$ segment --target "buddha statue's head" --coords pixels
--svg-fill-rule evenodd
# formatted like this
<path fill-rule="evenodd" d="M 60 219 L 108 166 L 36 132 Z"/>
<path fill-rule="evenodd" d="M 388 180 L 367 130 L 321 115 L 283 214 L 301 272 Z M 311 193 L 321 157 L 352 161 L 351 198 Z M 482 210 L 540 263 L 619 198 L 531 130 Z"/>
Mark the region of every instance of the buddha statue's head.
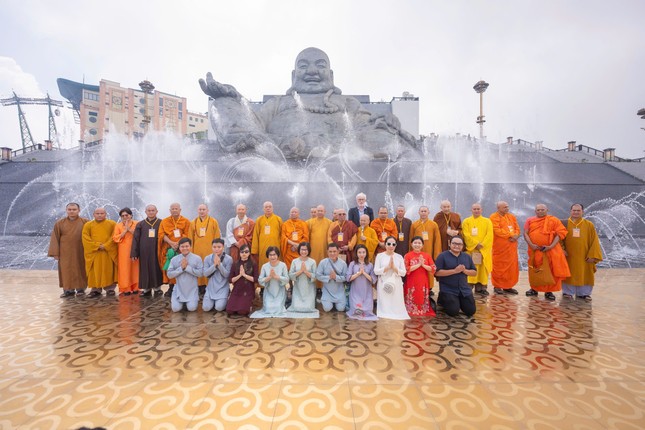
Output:
<path fill-rule="evenodd" d="M 325 52 L 317 48 L 310 47 L 305 49 L 298 54 L 295 64 L 295 68 L 292 72 L 292 86 L 289 92 L 295 91 L 300 94 L 314 94 L 325 93 L 331 89 L 334 89 L 333 78 L 333 72 L 330 68 L 329 58 Z"/>

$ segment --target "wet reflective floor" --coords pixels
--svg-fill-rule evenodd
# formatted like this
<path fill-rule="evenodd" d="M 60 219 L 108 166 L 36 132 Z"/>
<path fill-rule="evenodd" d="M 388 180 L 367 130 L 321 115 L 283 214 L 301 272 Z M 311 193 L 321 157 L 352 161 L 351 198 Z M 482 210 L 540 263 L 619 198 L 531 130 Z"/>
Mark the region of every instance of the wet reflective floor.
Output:
<path fill-rule="evenodd" d="M 474 318 L 439 316 L 433 319 L 366 322 L 350 320 L 342 313 L 322 313 L 319 319 L 271 319 L 257 320 L 220 313 L 170 313 L 169 299 L 132 297 L 60 299 L 55 271 L 0 270 L 0 429 L 72 429 L 84 426 L 101 426 L 112 429 L 490 429 L 645 429 L 645 269 L 607 269 L 598 271 L 593 303 L 559 298 L 554 302 L 525 297 L 526 273 L 522 273 L 519 296 L 492 296 L 477 299 L 478 310 Z"/>

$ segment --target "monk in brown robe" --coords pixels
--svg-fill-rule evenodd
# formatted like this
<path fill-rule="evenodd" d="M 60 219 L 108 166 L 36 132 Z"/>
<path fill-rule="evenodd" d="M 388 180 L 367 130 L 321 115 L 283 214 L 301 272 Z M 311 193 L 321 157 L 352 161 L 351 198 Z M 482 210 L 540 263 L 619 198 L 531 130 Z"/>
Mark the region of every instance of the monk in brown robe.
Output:
<path fill-rule="evenodd" d="M 143 221 L 138 223 L 135 228 L 130 255 L 131 259 L 139 262 L 139 289 L 142 291 L 141 296 L 151 296 L 154 290 L 155 295 L 163 294 L 160 287 L 163 283 L 163 276 L 158 255 L 158 244 L 159 228 L 161 221 L 157 216 L 158 210 L 155 205 L 150 204 L 145 207 L 146 218 Z"/>
<path fill-rule="evenodd" d="M 563 280 L 571 275 L 563 249 L 559 242 L 565 238 L 567 234 L 567 229 L 558 218 L 548 215 L 548 207 L 544 204 L 537 204 L 535 210 L 536 216 L 528 218 L 524 226 L 524 238 L 528 245 L 528 252 L 529 264 L 533 264 L 537 267 L 541 267 L 543 258 L 548 258 L 550 269 L 555 282 L 551 285 L 537 286 L 532 286 L 526 293 L 527 296 L 537 296 L 539 292 L 544 292 L 546 300 L 555 300 L 555 296 L 553 292 L 561 290 L 561 284 Z"/>
<path fill-rule="evenodd" d="M 309 242 L 309 230 L 306 222 L 299 218 L 300 212 L 298 208 L 294 207 L 290 211 L 290 218 L 282 224 L 281 233 L 281 252 L 284 263 L 285 263 L 289 269 L 293 260 L 299 257 L 298 246 L 301 242 Z"/>
<path fill-rule="evenodd" d="M 396 238 L 397 240 L 397 244 L 395 251 L 398 255 L 405 256 L 409 252 L 410 248 L 409 243 L 411 238 L 410 233 L 412 221 L 404 216 L 406 211 L 404 205 L 398 205 L 396 209 L 396 215 L 393 220 L 396 226 L 397 230 Z"/>
<path fill-rule="evenodd" d="M 188 238 L 190 223 L 189 219 L 181 215 L 181 207 L 179 203 L 172 203 L 170 206 L 170 215 L 162 220 L 160 224 L 158 242 L 158 256 L 159 262 L 163 275 L 163 282 L 169 284 L 169 288 L 164 295 L 167 297 L 171 297 L 174 285 L 176 281 L 175 279 L 169 279 L 166 272 L 163 268 L 166 262 L 168 250 L 171 248 L 178 253 L 178 243 L 181 238 Z"/>
<path fill-rule="evenodd" d="M 434 222 L 437 223 L 441 237 L 441 242 L 442 252 L 449 250 L 449 239 L 454 236 L 461 235 L 461 219 L 459 214 L 451 211 L 451 202 L 447 200 L 443 200 L 440 205 L 440 210 L 434 217 Z"/>
<path fill-rule="evenodd" d="M 66 207 L 67 216 L 58 220 L 54 225 L 51 235 L 48 252 L 48 256 L 54 258 L 58 263 L 58 269 L 59 285 L 63 290 L 60 298 L 72 297 L 77 294 L 82 296 L 87 286 L 87 278 L 85 270 L 85 264 L 82 240 L 82 234 L 83 226 L 89 220 L 79 216 L 80 210 L 80 206 L 76 203 L 68 203 Z"/>
<path fill-rule="evenodd" d="M 379 244 L 376 251 L 377 254 L 385 251 L 385 239 L 391 236 L 396 238 L 398 233 L 396 226 L 393 220 L 387 218 L 388 214 L 388 211 L 386 207 L 383 206 L 378 209 L 377 217 L 371 222 L 370 227 L 372 227 L 376 233 L 379 241 Z"/>
<path fill-rule="evenodd" d="M 87 297 L 94 298 L 102 296 L 102 289 L 105 289 L 108 296 L 114 296 L 117 279 L 117 245 L 113 240 L 113 233 L 116 225 L 115 221 L 107 219 L 107 214 L 104 208 L 100 207 L 95 209 L 94 214 L 94 219 L 86 223 L 83 227 L 82 236 L 85 260 L 85 268 L 88 279 L 88 285 L 92 290 Z"/>
<path fill-rule="evenodd" d="M 226 236 L 225 240 L 226 246 L 226 251 L 233 259 L 236 263 L 240 257 L 240 249 L 243 245 L 247 245 L 250 249 L 252 245 L 253 233 L 255 222 L 246 215 L 247 207 L 243 204 L 238 204 L 236 207 L 236 216 L 228 220 L 226 227 Z"/>
<path fill-rule="evenodd" d="M 516 217 L 510 212 L 508 203 L 500 200 L 497 204 L 497 211 L 489 216 L 493 226 L 492 269 L 491 276 L 491 280 L 496 294 L 519 294 L 514 287 L 517 283 L 519 279 L 518 246 L 518 239 L 521 233 Z"/>
<path fill-rule="evenodd" d="M 353 248 L 352 242 L 358 230 L 357 226 L 351 221 L 347 220 L 347 212 L 344 208 L 339 208 L 334 211 L 336 215 L 337 220 L 331 224 L 328 233 L 328 243 L 336 243 L 340 249 L 339 257 L 347 263 L 351 262 L 353 259 L 351 248 Z"/>

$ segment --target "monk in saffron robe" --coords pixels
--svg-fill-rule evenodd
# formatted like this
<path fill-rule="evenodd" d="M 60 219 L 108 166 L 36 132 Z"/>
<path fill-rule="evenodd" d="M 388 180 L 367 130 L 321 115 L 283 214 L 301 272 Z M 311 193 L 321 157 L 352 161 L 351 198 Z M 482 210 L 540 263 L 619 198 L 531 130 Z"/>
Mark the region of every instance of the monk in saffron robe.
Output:
<path fill-rule="evenodd" d="M 376 232 L 379 244 L 376 250 L 377 254 L 385 251 L 385 239 L 390 236 L 394 237 L 396 238 L 398 233 L 396 225 L 393 220 L 387 218 L 388 212 L 386 207 L 383 206 L 378 209 L 378 213 L 377 217 L 371 222 L 370 226 Z"/>
<path fill-rule="evenodd" d="M 332 222 L 331 220 L 325 217 L 326 211 L 324 205 L 318 205 L 316 209 L 316 217 L 312 219 L 308 220 L 307 224 L 309 229 L 309 239 L 311 247 L 311 252 L 309 257 L 313 259 L 316 263 L 318 265 L 322 259 L 327 258 L 328 232 Z M 317 283 L 321 286 L 323 284 Z"/>
<path fill-rule="evenodd" d="M 263 204 L 264 214 L 256 219 L 254 227 L 251 251 L 258 263 L 258 267 L 262 267 L 270 260 L 266 254 L 268 248 L 272 246 L 280 249 L 281 229 L 283 222 L 281 218 L 273 212 L 273 206 L 272 202 L 268 201 Z"/>
<path fill-rule="evenodd" d="M 48 256 L 54 258 L 58 263 L 58 269 L 59 285 L 63 290 L 61 298 L 71 297 L 77 294 L 82 296 L 87 286 L 87 277 L 85 269 L 85 263 L 82 239 L 82 232 L 84 224 L 88 222 L 88 220 L 79 216 L 80 210 L 80 206 L 76 203 L 68 203 L 66 207 L 67 217 L 57 220 L 52 230 L 48 252 Z"/>
<path fill-rule="evenodd" d="M 82 235 L 85 260 L 85 266 L 88 279 L 88 285 L 92 290 L 88 296 L 92 298 L 101 297 L 103 288 L 107 295 L 115 295 L 115 284 L 117 280 L 117 247 L 112 238 L 116 222 L 111 220 L 106 219 L 107 215 L 106 210 L 100 207 L 94 210 L 94 219 L 88 222 L 84 225 Z"/>
<path fill-rule="evenodd" d="M 363 245 L 367 248 L 371 263 L 375 260 L 376 249 L 379 243 L 377 233 L 369 226 L 370 220 L 369 215 L 365 214 L 360 216 L 360 225 L 357 230 L 357 232 L 351 242 L 352 250 L 359 245 Z"/>
<path fill-rule="evenodd" d="M 158 244 L 159 228 L 161 221 L 157 216 L 158 210 L 155 205 L 147 205 L 145 209 L 146 217 L 143 221 L 138 223 L 135 228 L 130 255 L 132 259 L 139 262 L 139 289 L 142 291 L 140 296 L 151 296 L 153 290 L 158 294 L 162 294 L 161 287 L 163 283 L 163 276 L 158 256 Z"/>
<path fill-rule="evenodd" d="M 188 235 L 192 242 L 192 252 L 203 259 L 212 253 L 212 241 L 221 237 L 219 225 L 217 220 L 209 215 L 209 207 L 205 204 L 198 205 L 198 216 L 190 223 Z M 209 281 L 207 277 L 198 277 L 198 284 L 201 297 L 204 295 L 205 288 Z"/>
<path fill-rule="evenodd" d="M 491 280 L 496 294 L 519 294 L 514 287 L 517 283 L 519 279 L 518 246 L 518 239 L 520 235 L 520 229 L 515 216 L 510 212 L 508 203 L 500 200 L 497 204 L 497 211 L 490 215 L 490 219 L 493 225 L 492 267 Z"/>
<path fill-rule="evenodd" d="M 139 261 L 131 259 L 131 250 L 136 226 L 138 222 L 132 219 L 132 213 L 131 209 L 126 207 L 120 210 L 121 222 L 116 224 L 112 238 L 117 245 L 118 260 L 117 260 L 119 293 L 123 295 L 138 294 L 139 274 Z"/>
<path fill-rule="evenodd" d="M 571 275 L 564 252 L 559 242 L 567 236 L 567 230 L 559 219 L 548 214 L 548 209 L 546 205 L 542 204 L 537 204 L 535 210 L 536 216 L 528 218 L 524 226 L 524 238 L 528 245 L 528 252 L 529 264 L 534 263 L 536 267 L 541 267 L 543 258 L 548 258 L 551 271 L 555 282 L 553 285 L 533 286 L 526 293 L 527 296 L 537 296 L 539 292 L 544 292 L 546 300 L 555 300 L 555 296 L 553 292 L 561 290 L 561 284 L 562 280 L 567 278 Z"/>
<path fill-rule="evenodd" d="M 435 224 L 437 223 L 441 237 L 441 242 L 442 252 L 449 250 L 449 242 L 450 238 L 461 234 L 462 228 L 461 223 L 461 219 L 459 214 L 451 211 L 451 202 L 447 200 L 443 200 L 440 205 L 440 210 L 434 217 Z"/>
<path fill-rule="evenodd" d="M 397 238 L 397 245 L 395 251 L 398 255 L 404 256 L 410 251 L 410 240 L 411 242 L 410 232 L 412 221 L 405 217 L 406 208 L 402 205 L 398 205 L 396 209 L 396 215 L 393 220 L 397 229 L 396 240 Z"/>
<path fill-rule="evenodd" d="M 430 255 L 434 262 L 442 250 L 441 236 L 437 223 L 430 219 L 429 218 L 429 208 L 426 206 L 421 206 L 418 212 L 420 218 L 412 223 L 410 230 L 410 237 L 413 238 L 419 235 L 423 240 L 423 246 L 422 251 Z M 434 275 L 430 272 L 428 272 L 429 284 L 430 289 L 432 289 L 434 285 Z M 429 295 L 433 295 L 432 290 Z"/>
<path fill-rule="evenodd" d="M 602 260 L 602 252 L 599 239 L 594 224 L 590 221 L 582 217 L 584 212 L 581 204 L 571 205 L 570 216 L 567 222 L 567 234 L 563 241 L 565 252 L 571 275 L 562 282 L 563 297 L 569 299 L 576 297 L 591 302 L 591 295 L 595 280 L 596 264 Z"/>
<path fill-rule="evenodd" d="M 309 242 L 309 230 L 306 222 L 299 218 L 300 214 L 299 209 L 295 207 L 290 209 L 290 218 L 282 224 L 281 233 L 281 253 L 286 266 L 290 268 L 293 260 L 299 257 L 298 246 L 301 242 Z"/>
<path fill-rule="evenodd" d="M 462 223 L 462 233 L 467 252 L 471 257 L 475 265 L 477 274 L 474 276 L 468 276 L 468 283 L 474 286 L 475 292 L 485 296 L 489 294 L 487 290 L 489 275 L 492 270 L 492 249 L 494 236 L 492 222 L 487 218 L 482 216 L 482 208 L 479 203 L 475 203 L 471 207 L 472 216 L 465 218 Z"/>
<path fill-rule="evenodd" d="M 178 244 L 179 240 L 183 238 L 188 238 L 190 223 L 189 219 L 181 215 L 181 207 L 179 203 L 172 203 L 170 206 L 170 215 L 162 220 L 159 227 L 158 248 L 158 257 L 160 266 L 162 270 L 164 283 L 169 283 L 169 288 L 164 295 L 167 297 L 172 297 L 173 286 L 176 282 L 175 278 L 169 279 L 166 272 L 163 268 L 166 262 L 168 249 L 172 248 L 177 254 L 179 253 Z"/>
<path fill-rule="evenodd" d="M 238 204 L 236 207 L 236 216 L 228 220 L 226 227 L 226 236 L 225 241 L 226 247 L 226 251 L 233 259 L 233 261 L 238 261 L 240 258 L 240 249 L 243 245 L 247 245 L 250 250 L 251 247 L 255 222 L 246 215 L 247 207 L 243 204 Z"/>
<path fill-rule="evenodd" d="M 339 258 L 343 259 L 348 264 L 353 260 L 352 249 L 355 244 L 351 243 L 355 236 L 358 230 L 357 226 L 351 221 L 347 220 L 347 213 L 345 209 L 340 208 L 335 210 L 337 221 L 332 222 L 328 231 L 328 243 L 336 243 L 339 248 Z"/>

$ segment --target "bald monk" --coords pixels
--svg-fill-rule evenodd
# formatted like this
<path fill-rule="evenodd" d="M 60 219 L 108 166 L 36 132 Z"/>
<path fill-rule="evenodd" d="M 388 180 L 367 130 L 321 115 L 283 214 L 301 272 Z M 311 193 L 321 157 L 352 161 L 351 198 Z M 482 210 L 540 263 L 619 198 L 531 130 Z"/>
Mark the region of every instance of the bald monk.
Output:
<path fill-rule="evenodd" d="M 379 242 L 376 232 L 369 226 L 370 218 L 367 214 L 360 215 L 360 223 L 356 234 L 352 240 L 352 250 L 359 245 L 364 245 L 369 252 L 370 260 L 372 262 L 374 261 L 376 252 Z"/>
<path fill-rule="evenodd" d="M 569 218 L 567 222 L 567 234 L 563 241 L 567 261 L 572 275 L 565 279 L 562 284 L 564 298 L 571 299 L 575 297 L 587 301 L 591 301 L 591 295 L 595 281 L 596 264 L 603 259 L 599 239 L 594 224 L 583 217 L 584 210 L 582 204 L 575 203 L 571 206 Z"/>
<path fill-rule="evenodd" d="M 163 269 L 167 259 L 168 250 L 172 248 L 178 256 L 179 251 L 178 246 L 179 239 L 188 238 L 190 226 L 190 220 L 181 215 L 181 207 L 179 203 L 172 203 L 170 206 L 170 215 L 162 220 L 159 227 L 158 248 L 158 257 L 160 265 L 162 269 L 164 283 L 168 283 L 169 287 L 165 294 L 166 297 L 172 297 L 173 288 L 176 281 L 168 278 L 166 270 Z"/>
<path fill-rule="evenodd" d="M 290 218 L 283 223 L 281 231 L 281 253 L 284 261 L 287 267 L 291 267 L 291 263 L 294 259 L 299 257 L 298 246 L 301 242 L 309 242 L 309 230 L 306 222 L 300 219 L 300 212 L 298 208 L 294 207 L 290 211 Z"/>
<path fill-rule="evenodd" d="M 158 254 L 158 244 L 159 228 L 161 221 L 157 216 L 158 210 L 155 205 L 150 204 L 145 207 L 146 218 L 143 221 L 138 223 L 135 228 L 130 255 L 131 259 L 139 262 L 139 288 L 143 297 L 152 296 L 154 290 L 155 295 L 163 294 L 160 287 L 163 283 L 163 276 Z"/>
<path fill-rule="evenodd" d="M 412 221 L 404 216 L 406 211 L 405 206 L 399 204 L 396 209 L 396 215 L 393 220 L 397 228 L 397 235 L 395 236 L 397 240 L 397 244 L 395 252 L 404 257 L 408 253 L 410 249 L 409 243 L 411 238 L 410 232 Z"/>
<path fill-rule="evenodd" d="M 82 234 L 85 259 L 85 266 L 88 279 L 88 286 L 92 289 L 87 297 L 93 298 L 102 297 L 102 289 L 105 289 L 108 296 L 115 296 L 115 285 L 117 281 L 117 246 L 112 237 L 117 222 L 107 219 L 107 214 L 104 208 L 100 207 L 95 209 L 94 214 L 94 219 L 88 222 L 84 225 Z"/>
<path fill-rule="evenodd" d="M 437 223 L 430 219 L 429 218 L 429 208 L 426 206 L 421 206 L 418 211 L 419 215 L 419 219 L 413 222 L 410 228 L 410 238 L 417 236 L 423 237 L 423 247 L 421 251 L 429 254 L 435 262 L 437 258 L 442 251 L 441 235 Z M 432 289 L 434 285 L 434 277 L 432 273 L 428 271 L 429 285 L 430 289 Z M 434 294 L 431 290 L 429 295 Z"/>
<path fill-rule="evenodd" d="M 559 219 L 548 214 L 548 207 L 544 204 L 538 204 L 535 208 L 535 212 L 536 216 L 528 218 L 524 226 L 524 238 L 528 245 L 528 249 L 529 265 L 534 264 L 534 267 L 541 267 L 543 258 L 548 258 L 551 272 L 555 281 L 553 285 L 533 286 L 526 292 L 526 296 L 537 296 L 539 292 L 544 292 L 546 300 L 555 300 L 555 296 L 552 292 L 560 291 L 562 280 L 571 276 L 565 254 L 559 242 L 565 238 L 567 234 L 567 230 Z"/>
<path fill-rule="evenodd" d="M 309 240 L 311 247 L 311 252 L 309 256 L 311 258 L 315 261 L 317 265 L 325 258 L 327 258 L 328 232 L 332 222 L 331 220 L 325 217 L 326 213 L 325 207 L 319 204 L 316 208 L 316 217 L 308 220 L 307 224 L 309 229 Z"/>
<path fill-rule="evenodd" d="M 440 204 L 440 210 L 434 217 L 434 221 L 437 223 L 441 237 L 441 243 L 442 251 L 446 251 L 449 250 L 449 239 L 461 234 L 462 230 L 461 223 L 461 219 L 459 214 L 452 211 L 451 201 L 447 200 L 443 200 Z"/>
<path fill-rule="evenodd" d="M 251 252 L 258 263 L 259 268 L 269 261 L 268 257 L 266 254 L 268 248 L 274 246 L 280 249 L 281 229 L 283 222 L 281 218 L 273 212 L 273 203 L 267 200 L 263 205 L 264 214 L 257 218 L 255 222 L 252 243 Z"/>
<path fill-rule="evenodd" d="M 347 220 L 347 211 L 342 208 L 337 208 L 335 212 L 337 220 L 331 224 L 328 233 L 328 243 L 336 243 L 338 246 L 340 258 L 347 263 L 353 261 L 353 257 L 351 249 L 355 245 L 351 243 L 354 238 L 359 228 L 351 221 Z"/>
<path fill-rule="evenodd" d="M 518 291 L 513 287 L 517 284 L 519 277 L 518 246 L 518 239 L 521 232 L 516 217 L 509 210 L 509 203 L 500 200 L 497 204 L 497 211 L 490 215 L 490 219 L 493 225 L 492 269 L 491 276 L 491 280 L 496 294 L 508 294 L 517 295 Z"/>
<path fill-rule="evenodd" d="M 66 217 L 58 220 L 54 225 L 51 235 L 48 252 L 48 256 L 54 258 L 58 263 L 58 269 L 59 285 L 63 292 L 60 297 L 65 298 L 72 297 L 76 295 L 83 295 L 87 285 L 87 277 L 85 269 L 85 263 L 82 239 L 82 233 L 84 224 L 89 220 L 79 216 L 80 212 L 80 206 L 76 203 L 67 203 L 66 210 Z"/>
<path fill-rule="evenodd" d="M 197 207 L 198 216 L 190 223 L 188 235 L 192 243 L 192 252 L 203 259 L 212 253 L 212 241 L 221 237 L 219 225 L 217 220 L 209 215 L 209 209 L 207 205 L 203 203 Z M 203 296 L 207 285 L 209 281 L 207 277 L 198 277 L 199 295 Z"/>
<path fill-rule="evenodd" d="M 371 223 L 370 225 L 374 230 L 376 232 L 379 243 L 376 252 L 377 254 L 385 251 L 385 239 L 390 236 L 397 238 L 398 233 L 396 225 L 392 219 L 388 219 L 388 212 L 387 207 L 383 206 L 378 209 L 377 216 Z"/>
<path fill-rule="evenodd" d="M 247 207 L 243 204 L 238 204 L 236 207 L 236 216 L 228 220 L 226 227 L 226 237 L 225 241 L 227 254 L 230 255 L 235 262 L 239 260 L 240 256 L 240 249 L 243 245 L 247 245 L 250 250 L 252 243 L 255 221 L 247 216 Z"/>
<path fill-rule="evenodd" d="M 471 257 L 476 268 L 476 276 L 468 276 L 468 283 L 472 286 L 474 286 L 475 292 L 485 296 L 489 295 L 487 290 L 489 275 L 492 269 L 493 226 L 490 220 L 482 215 L 482 206 L 478 203 L 474 203 L 471 207 L 472 216 L 465 218 L 462 223 L 462 233 L 465 244 L 466 251 Z"/>

